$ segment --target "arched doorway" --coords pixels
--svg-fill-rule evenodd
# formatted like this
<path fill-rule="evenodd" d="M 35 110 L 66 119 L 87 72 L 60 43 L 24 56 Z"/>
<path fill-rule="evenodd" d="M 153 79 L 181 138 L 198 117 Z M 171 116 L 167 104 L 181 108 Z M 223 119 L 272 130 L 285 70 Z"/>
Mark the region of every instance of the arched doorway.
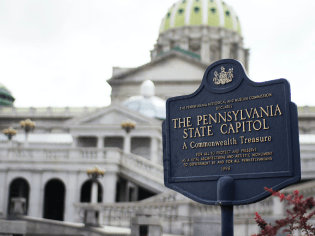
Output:
<path fill-rule="evenodd" d="M 81 202 L 91 202 L 91 196 L 92 180 L 88 180 L 84 182 L 81 188 L 80 201 Z M 101 185 L 98 181 L 98 191 L 97 202 L 102 202 L 103 196 L 103 190 Z"/>
<path fill-rule="evenodd" d="M 53 179 L 49 181 L 48 181 L 45 186 L 44 197 L 44 211 L 43 218 L 54 220 L 56 220 L 63 221 L 64 217 L 64 211 L 65 191 L 65 187 L 62 181 L 61 181 L 57 179 Z"/>
<path fill-rule="evenodd" d="M 25 214 L 27 214 L 28 210 L 29 195 L 30 189 L 28 182 L 23 178 L 16 178 L 10 183 L 9 192 L 8 210 L 8 214 L 12 214 L 12 206 L 13 206 L 12 202 L 12 198 L 16 198 L 18 197 L 25 198 L 26 200 Z"/>

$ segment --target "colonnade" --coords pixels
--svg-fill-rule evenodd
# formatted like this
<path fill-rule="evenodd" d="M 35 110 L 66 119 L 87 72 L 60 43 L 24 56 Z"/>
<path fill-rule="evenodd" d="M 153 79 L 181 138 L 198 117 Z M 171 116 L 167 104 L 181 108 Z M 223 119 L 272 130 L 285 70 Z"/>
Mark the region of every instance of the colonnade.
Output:
<path fill-rule="evenodd" d="M 101 149 L 105 147 L 108 147 L 105 142 L 105 138 L 115 137 L 115 138 L 119 137 L 123 138 L 123 140 L 122 151 L 127 154 L 132 152 L 132 138 L 146 138 L 150 139 L 149 156 L 151 161 L 155 163 L 159 163 L 159 158 L 161 157 L 162 143 L 160 139 L 160 137 L 156 136 L 146 137 L 148 136 L 131 135 L 130 133 L 127 133 L 123 136 L 103 136 L 105 135 L 99 136 L 94 136 L 96 139 L 96 148 Z M 79 146 L 78 139 L 81 137 L 85 137 L 83 136 L 73 136 L 72 148 L 78 147 Z"/>

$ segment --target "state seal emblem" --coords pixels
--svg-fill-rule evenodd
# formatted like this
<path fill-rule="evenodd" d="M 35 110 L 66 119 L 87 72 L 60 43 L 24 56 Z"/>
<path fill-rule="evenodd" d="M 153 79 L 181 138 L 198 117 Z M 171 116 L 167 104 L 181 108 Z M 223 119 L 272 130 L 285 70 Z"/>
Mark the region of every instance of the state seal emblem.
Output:
<path fill-rule="evenodd" d="M 213 80 L 216 85 L 220 85 L 220 84 L 224 85 L 224 84 L 232 82 L 233 78 L 234 78 L 233 73 L 233 68 L 230 68 L 228 72 L 226 72 L 224 67 L 222 65 L 221 69 L 221 73 L 220 74 L 216 71 L 214 72 L 215 78 L 214 76 Z"/>

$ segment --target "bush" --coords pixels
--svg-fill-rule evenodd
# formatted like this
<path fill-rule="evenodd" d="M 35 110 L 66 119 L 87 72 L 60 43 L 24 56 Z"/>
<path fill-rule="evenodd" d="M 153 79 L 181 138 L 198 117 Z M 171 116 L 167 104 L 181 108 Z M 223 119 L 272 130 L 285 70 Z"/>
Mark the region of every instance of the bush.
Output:
<path fill-rule="evenodd" d="M 301 230 L 304 234 L 309 235 L 315 235 L 315 230 L 314 226 L 308 223 L 308 220 L 315 214 L 315 210 L 309 211 L 314 208 L 315 204 L 314 198 L 311 197 L 304 199 L 303 195 L 300 195 L 299 191 L 297 190 L 294 191 L 293 195 L 287 195 L 287 196 L 282 193 L 278 191 L 273 191 L 272 189 L 264 188 L 270 192 L 272 196 L 276 196 L 280 198 L 280 201 L 286 201 L 288 205 L 293 205 L 293 210 L 287 210 L 287 215 L 285 219 L 276 220 L 274 225 L 266 223 L 256 211 L 255 215 L 256 215 L 255 219 L 258 225 L 261 229 L 261 234 L 255 234 L 251 236 L 272 236 L 276 235 L 279 229 L 285 227 L 282 232 L 289 235 L 293 235 L 294 230 Z"/>

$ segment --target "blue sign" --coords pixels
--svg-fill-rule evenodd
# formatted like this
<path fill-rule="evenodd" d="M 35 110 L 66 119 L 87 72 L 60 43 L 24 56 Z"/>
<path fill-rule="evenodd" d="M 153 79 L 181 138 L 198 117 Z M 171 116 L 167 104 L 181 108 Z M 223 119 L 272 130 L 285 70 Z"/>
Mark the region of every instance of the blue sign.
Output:
<path fill-rule="evenodd" d="M 193 94 L 177 97 L 169 98 L 166 103 L 167 116 L 163 124 L 163 141 L 165 186 L 174 190 L 200 203 L 207 204 L 235 205 L 252 203 L 261 200 L 269 195 L 263 188 L 266 187 L 278 190 L 298 181 L 301 175 L 298 127 L 297 108 L 290 98 L 290 87 L 287 80 L 281 79 L 260 83 L 253 82 L 247 76 L 242 65 L 237 60 L 226 59 L 215 62 L 207 68 L 200 86 Z M 226 191 L 231 193 L 229 197 L 220 199 L 220 191 Z M 232 180 L 226 185 L 228 189 L 221 190 L 225 179 Z"/>

